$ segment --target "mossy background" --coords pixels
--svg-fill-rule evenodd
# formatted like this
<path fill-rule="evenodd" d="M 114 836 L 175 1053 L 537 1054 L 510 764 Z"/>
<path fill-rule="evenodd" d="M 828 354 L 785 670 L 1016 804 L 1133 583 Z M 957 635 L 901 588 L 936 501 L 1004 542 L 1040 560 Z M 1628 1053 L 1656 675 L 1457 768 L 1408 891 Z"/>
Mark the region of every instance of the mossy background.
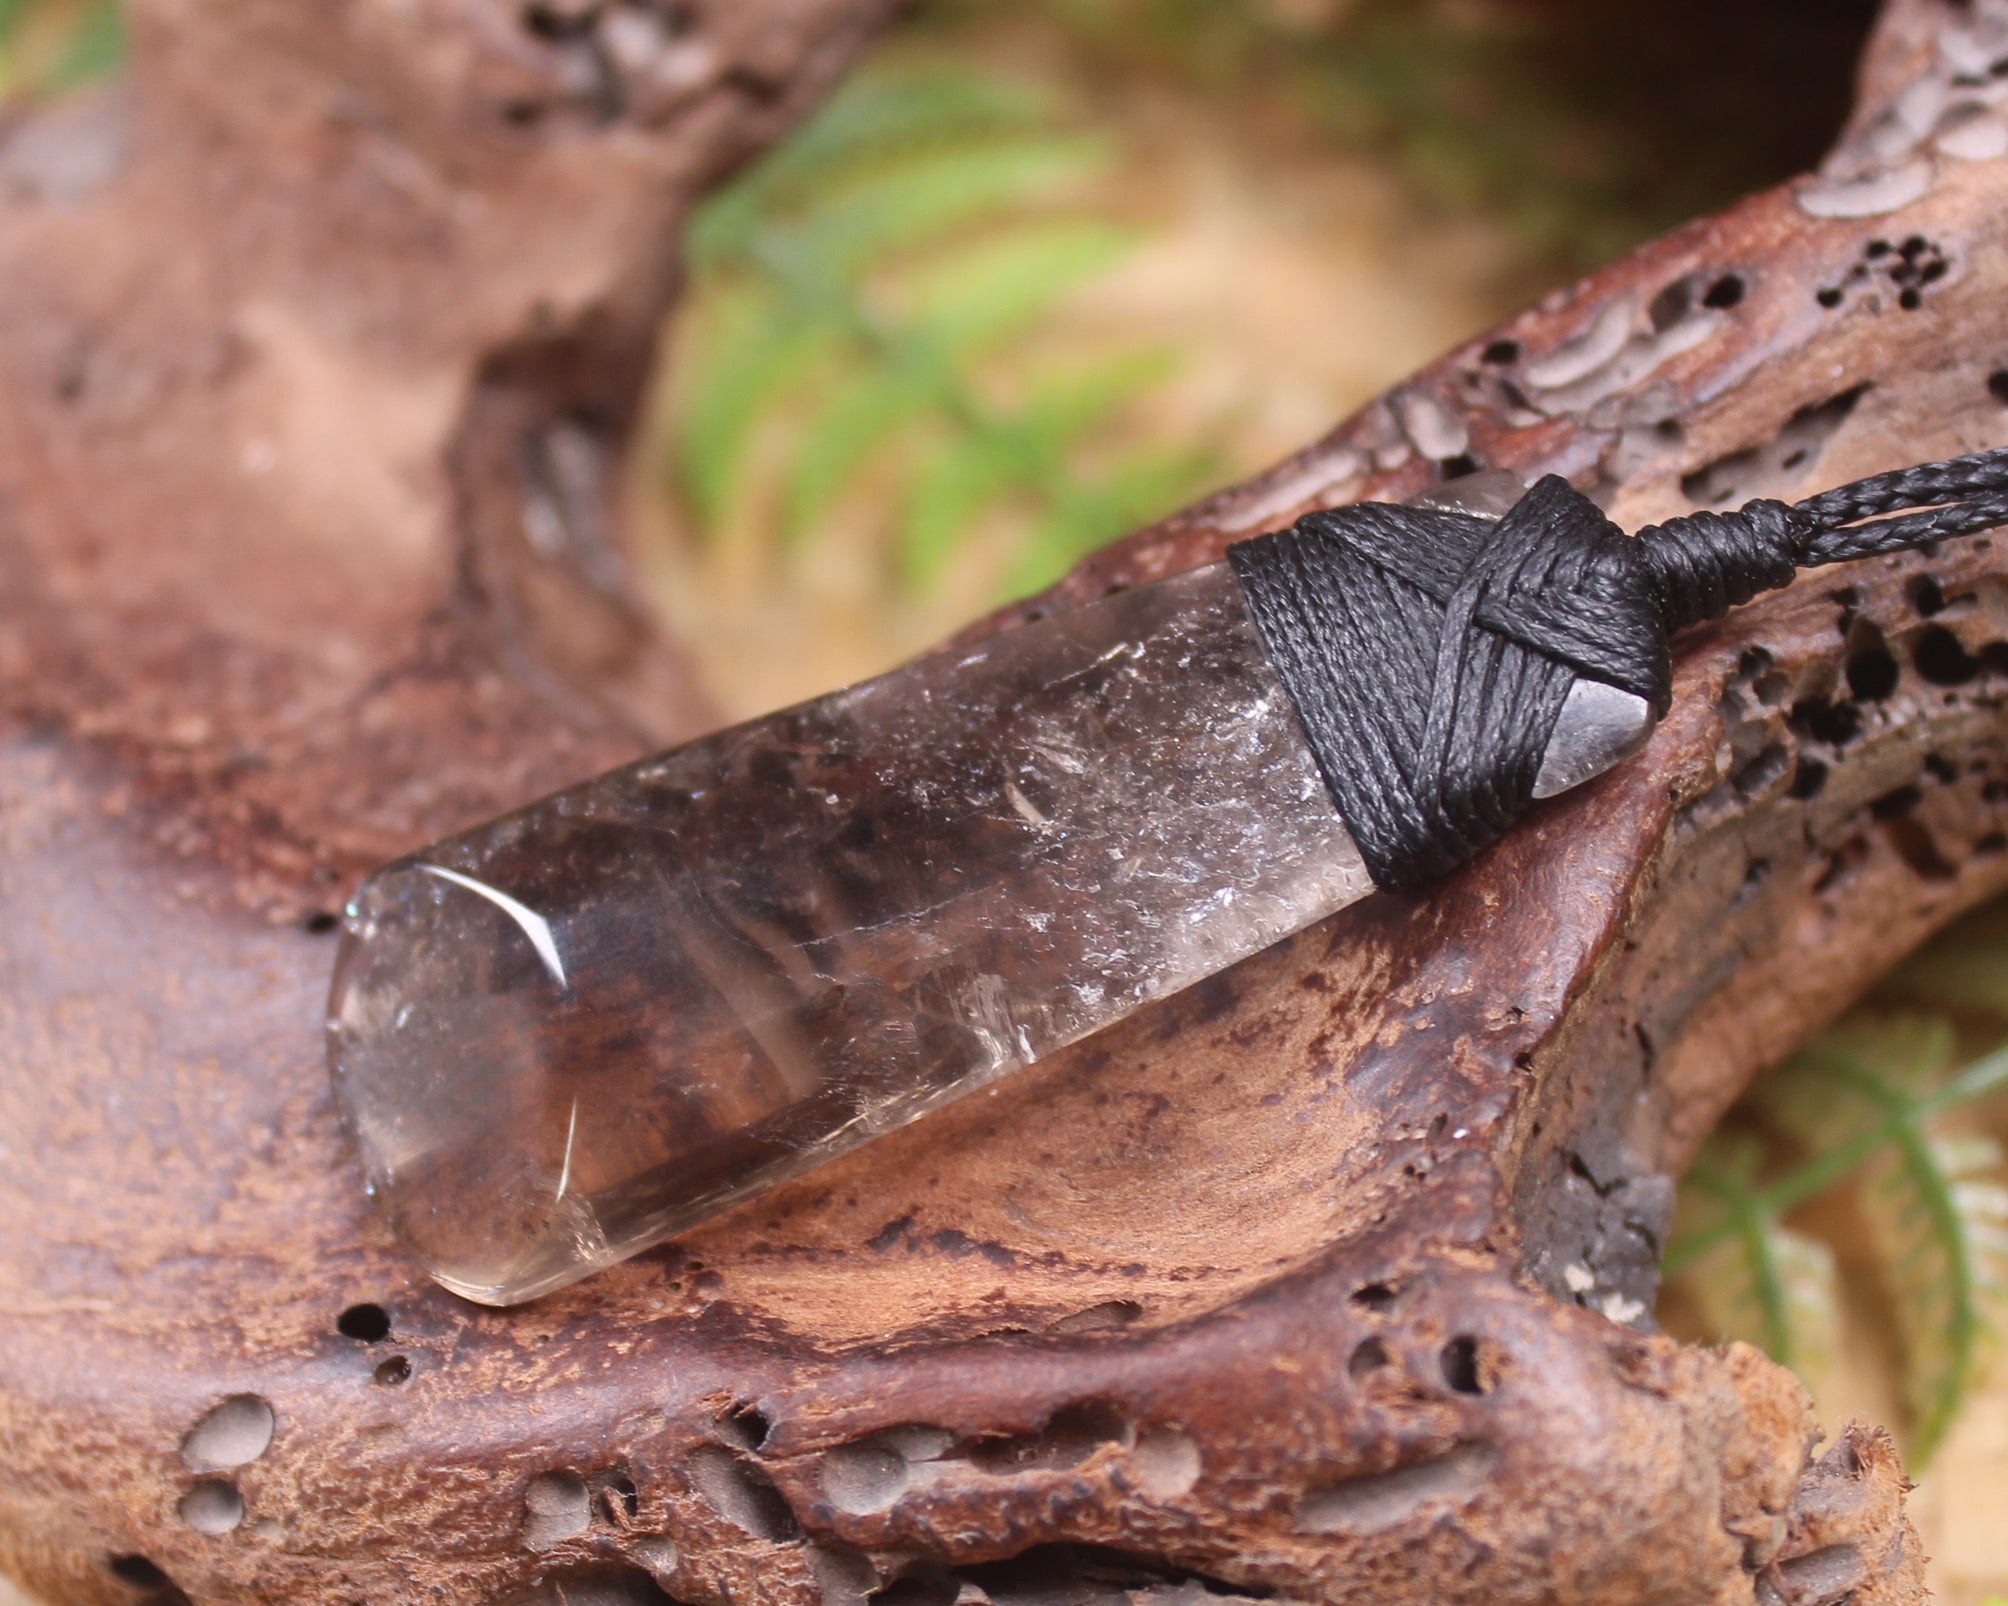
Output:
<path fill-rule="evenodd" d="M 1872 0 L 1027 0 L 1017 6 L 930 0 L 809 126 L 707 207 L 691 235 L 692 289 L 678 313 L 629 508 L 653 590 L 728 713 L 749 714 L 889 666 L 1005 596 L 1044 585 L 1087 549 L 1290 451 L 1447 346 L 1645 237 L 1812 164 L 1843 119 Z M 1716 1136 L 1686 1188 L 1662 1319 L 1688 1338 L 1750 1337 L 1800 1369 L 1830 1421 L 1857 1410 L 1898 1426 L 1924 1476 L 1915 1507 L 1942 1599 L 1971 1606 L 2008 1589 L 2008 1366 L 1996 1366 L 2007 1250 L 2008 912 L 1995 908 L 1946 935 L 1815 1048 L 1766 1079 Z M 115 69 L 123 48 L 118 10 L 105 0 L 0 0 L 0 101 L 62 94 Z"/>

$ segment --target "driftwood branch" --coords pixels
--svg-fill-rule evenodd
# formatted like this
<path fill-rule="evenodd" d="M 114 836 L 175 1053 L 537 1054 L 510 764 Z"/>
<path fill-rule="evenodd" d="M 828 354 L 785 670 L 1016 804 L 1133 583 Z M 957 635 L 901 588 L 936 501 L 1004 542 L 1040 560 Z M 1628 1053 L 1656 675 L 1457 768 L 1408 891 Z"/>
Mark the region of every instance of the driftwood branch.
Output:
<path fill-rule="evenodd" d="M 605 508 L 690 199 L 811 100 L 884 13 L 866 0 L 663 9 L 655 55 L 582 36 L 571 8 L 152 4 L 127 90 L 10 130 L 0 150 L 0 885 L 1 1142 L 0 1565 L 55 1600 L 376 1601 L 1106 1602 L 1219 1594 L 1366 1602 L 1915 1601 L 1921 1568 L 1890 1441 L 1858 1424 L 1822 1454 L 1799 1386 L 1752 1350 L 1688 1350 L 1647 1330 L 1674 1176 L 1738 1089 L 1955 911 L 2008 884 L 2008 542 L 1824 571 L 1682 643 L 1677 709 L 1640 760 L 1547 811 L 1428 900 L 1379 899 L 665 1249 L 521 1311 L 479 1311 L 424 1284 L 359 1197 L 317 1056 L 328 908 L 365 864 L 699 723 L 678 662 L 622 593 Z M 1864 66 L 1862 107 L 1827 169 L 1655 243 L 1429 368 L 1278 469 L 1113 548 L 1016 619 L 1218 556 L 1224 542 L 1324 503 L 1406 495 L 1470 462 L 1571 475 L 1629 524 L 1751 494 L 1790 494 L 2008 438 L 2005 81 L 2008 3 L 1895 0 Z"/>

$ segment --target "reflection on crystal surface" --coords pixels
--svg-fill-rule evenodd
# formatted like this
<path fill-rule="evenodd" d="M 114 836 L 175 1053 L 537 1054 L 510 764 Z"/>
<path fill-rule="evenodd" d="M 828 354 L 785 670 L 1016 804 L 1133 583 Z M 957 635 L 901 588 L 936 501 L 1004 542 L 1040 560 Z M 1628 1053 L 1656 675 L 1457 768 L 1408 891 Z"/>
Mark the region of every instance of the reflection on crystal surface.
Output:
<path fill-rule="evenodd" d="M 1371 891 L 1227 568 L 1219 564 L 1054 617 L 608 774 L 381 870 L 351 906 L 331 1004 L 330 1059 L 374 1189 L 401 1235 L 442 1283 L 474 1299 L 507 1304 L 565 1284 L 1220 969 Z"/>

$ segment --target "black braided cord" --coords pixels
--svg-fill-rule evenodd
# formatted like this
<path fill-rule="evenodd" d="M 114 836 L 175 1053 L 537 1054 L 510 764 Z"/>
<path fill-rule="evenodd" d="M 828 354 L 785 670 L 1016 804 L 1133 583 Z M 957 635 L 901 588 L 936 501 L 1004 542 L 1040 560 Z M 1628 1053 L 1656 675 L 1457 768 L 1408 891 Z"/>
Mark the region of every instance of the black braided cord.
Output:
<path fill-rule="evenodd" d="M 1378 886 L 1388 891 L 1418 891 L 1498 838 L 1525 812 L 1564 700 L 1578 677 L 1598 680 L 1641 697 L 1663 716 L 1671 699 L 1670 637 L 1789 581 L 1800 568 L 1904 550 L 2008 524 L 2008 448 L 1881 474 L 1790 505 L 1760 498 L 1733 512 L 1699 512 L 1626 535 L 1560 476 L 1545 476 L 1497 521 L 1431 507 L 1365 503 L 1307 514 L 1293 528 L 1232 545 L 1227 552 L 1268 651 L 1294 702 L 1327 785 Z"/>

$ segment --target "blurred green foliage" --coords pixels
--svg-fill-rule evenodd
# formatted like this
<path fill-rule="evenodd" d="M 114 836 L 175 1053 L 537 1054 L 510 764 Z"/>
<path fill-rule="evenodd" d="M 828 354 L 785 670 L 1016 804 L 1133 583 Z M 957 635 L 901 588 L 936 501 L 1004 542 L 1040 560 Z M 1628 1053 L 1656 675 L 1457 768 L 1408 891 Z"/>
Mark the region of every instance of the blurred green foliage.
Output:
<path fill-rule="evenodd" d="M 1877 10 L 1875 0 L 1659 0 L 1617 5 L 1601 0 L 1038 0 L 1034 4 L 1106 72 L 1161 71 L 1194 92 L 1293 121 L 1308 135 L 1384 155 L 1445 205 L 1489 211 L 1561 271 L 1591 266 L 1643 239 L 1815 164 L 1841 125 L 1852 93 L 1854 60 Z M 935 0 L 931 15 L 964 27 L 986 10 L 983 0 Z"/>
<path fill-rule="evenodd" d="M 125 52 L 122 15 L 115 0 L 0 0 L 0 102 L 17 96 L 58 93 L 102 75 L 115 67 Z"/>
<path fill-rule="evenodd" d="M 1293 119 L 1310 135 L 1385 154 L 1446 204 L 1489 209 L 1563 264 L 1578 267 L 1814 163 L 1844 118 L 1852 85 L 1851 65 L 1876 11 L 1876 0 L 1656 0 L 1628 6 L 1601 0 L 1034 0 L 1026 9 L 1094 73 L 1169 76 L 1185 90 Z M 106 70 L 123 49 L 115 0 L 0 0 L 0 95 L 61 89 Z M 925 0 L 912 27 L 955 42 L 994 24 L 999 12 L 985 0 Z"/>
<path fill-rule="evenodd" d="M 1067 130 L 1050 96 L 1024 84 L 954 69 L 866 68 L 772 157 L 701 211 L 691 234 L 693 283 L 676 377 L 672 456 L 677 484 L 700 525 L 715 539 L 771 538 L 790 551 L 817 537 L 848 494 L 867 487 L 894 575 L 909 589 L 929 586 L 1000 503 L 1013 506 L 1018 539 L 1003 580 L 1015 592 L 1045 584 L 1085 552 L 1201 489 L 1216 467 L 1204 449 L 1109 440 L 1108 426 L 1170 371 L 1171 354 L 1130 349 L 1061 355 L 1037 338 L 1067 294 L 1117 261 L 1132 243 L 1127 233 L 1092 214 L 1093 182 L 1106 177 L 1113 155 L 1105 141 Z"/>
<path fill-rule="evenodd" d="M 2008 1292 L 2008 1177 L 2001 1146 L 1978 1124 L 2008 1093 L 2008 912 L 1997 906 L 1933 944 L 1820 1041 L 1765 1076 L 1706 1144 L 1682 1187 L 1679 1227 L 1664 1264 L 1671 1285 L 1717 1340 L 1745 1338 L 1817 1383 L 1834 1365 L 1844 1279 L 1868 1286 L 1889 1313 L 1900 1360 L 1911 1463 L 1927 1465 L 1980 1376 L 1984 1352 L 1998 1336 Z M 1994 1045 L 1962 1065 L 1961 1039 Z"/>

